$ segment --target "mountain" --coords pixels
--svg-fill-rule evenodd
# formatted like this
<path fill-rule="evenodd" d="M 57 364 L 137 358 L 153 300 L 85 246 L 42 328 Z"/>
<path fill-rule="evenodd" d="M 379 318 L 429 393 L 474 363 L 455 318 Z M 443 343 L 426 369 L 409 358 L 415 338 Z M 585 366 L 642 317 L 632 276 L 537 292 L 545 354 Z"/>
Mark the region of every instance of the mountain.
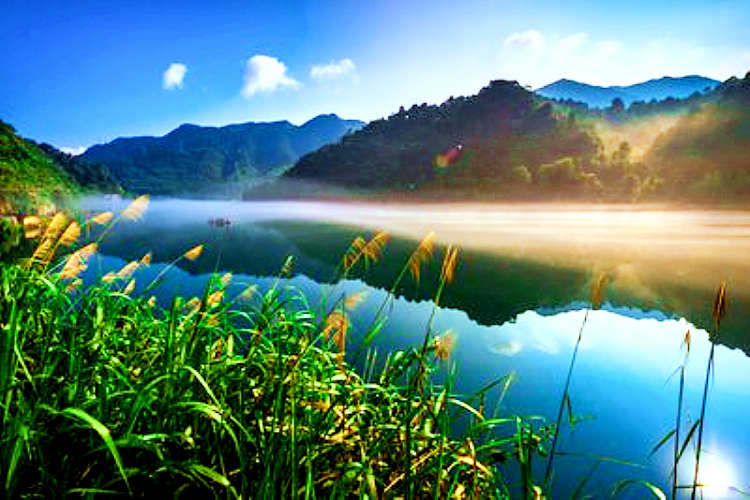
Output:
<path fill-rule="evenodd" d="M 440 105 L 415 105 L 406 111 L 403 107 L 389 118 L 373 121 L 358 131 L 343 138 L 341 142 L 323 147 L 302 157 L 295 166 L 284 174 L 284 178 L 360 188 L 408 191 L 419 189 L 459 189 L 481 185 L 494 189 L 499 184 L 528 183 L 528 168 L 566 156 L 593 152 L 595 146 L 590 137 L 567 120 L 558 120 L 549 103 L 540 103 L 537 97 L 513 81 L 495 80 L 474 96 L 452 98 Z"/>
<path fill-rule="evenodd" d="M 621 99 L 625 105 L 638 101 L 662 100 L 669 97 L 676 98 L 685 98 L 697 92 L 701 93 L 715 88 L 721 82 L 708 78 L 695 75 L 681 77 L 665 77 L 627 86 L 615 86 L 605 87 L 597 86 L 566 79 L 562 79 L 538 89 L 534 92 L 544 97 L 562 100 L 572 100 L 585 103 L 592 107 L 609 107 L 615 97 Z"/>
<path fill-rule="evenodd" d="M 143 137 L 119 138 L 107 144 L 91 146 L 82 156 L 85 160 L 103 164 L 111 169 L 124 188 L 130 191 L 157 194 L 200 194 L 213 186 L 238 184 L 271 175 L 293 164 L 299 157 L 324 145 L 338 141 L 346 134 L 358 129 L 365 124 L 357 120 L 344 120 L 333 114 L 318 116 L 299 126 L 283 121 L 260 123 L 253 122 L 216 127 L 207 127 L 185 124 L 161 137 Z"/>

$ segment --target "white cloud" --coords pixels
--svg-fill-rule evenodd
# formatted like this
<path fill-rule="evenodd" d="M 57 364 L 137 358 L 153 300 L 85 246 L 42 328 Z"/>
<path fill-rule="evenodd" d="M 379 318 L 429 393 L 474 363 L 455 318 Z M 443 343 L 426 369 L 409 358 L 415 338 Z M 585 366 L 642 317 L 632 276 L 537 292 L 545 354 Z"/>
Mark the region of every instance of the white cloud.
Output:
<path fill-rule="evenodd" d="M 604 40 L 596 43 L 594 48 L 596 55 L 604 59 L 608 59 L 610 57 L 614 55 L 618 52 L 623 48 L 623 44 L 621 42 L 614 40 Z"/>
<path fill-rule="evenodd" d="M 561 39 L 557 42 L 557 47 L 559 51 L 566 52 L 570 52 L 578 48 L 587 40 L 588 36 L 586 33 L 580 32 L 568 36 Z"/>
<path fill-rule="evenodd" d="M 538 31 L 533 29 L 522 32 L 513 33 L 506 38 L 504 42 L 504 48 L 512 47 L 524 49 L 528 49 L 539 52 L 543 50 L 545 46 L 545 40 L 543 35 Z"/>
<path fill-rule="evenodd" d="M 59 148 L 62 152 L 75 156 L 79 155 L 85 152 L 87 148 L 84 146 L 74 147 L 76 148 L 66 147 L 61 147 Z"/>
<path fill-rule="evenodd" d="M 182 88 L 185 75 L 187 71 L 186 65 L 181 63 L 172 63 L 163 74 L 163 88 L 169 90 L 176 88 Z"/>
<path fill-rule="evenodd" d="M 244 98 L 249 98 L 259 92 L 271 92 L 284 87 L 295 89 L 299 87 L 300 83 L 287 75 L 287 68 L 284 63 L 273 57 L 262 55 L 255 55 L 247 60 L 244 78 L 244 83 L 241 92 Z"/>
<path fill-rule="evenodd" d="M 356 69 L 354 62 L 348 57 L 337 62 L 333 61 L 326 65 L 314 65 L 310 71 L 310 75 L 312 78 L 317 80 L 332 79 L 338 78 L 353 73 Z"/>

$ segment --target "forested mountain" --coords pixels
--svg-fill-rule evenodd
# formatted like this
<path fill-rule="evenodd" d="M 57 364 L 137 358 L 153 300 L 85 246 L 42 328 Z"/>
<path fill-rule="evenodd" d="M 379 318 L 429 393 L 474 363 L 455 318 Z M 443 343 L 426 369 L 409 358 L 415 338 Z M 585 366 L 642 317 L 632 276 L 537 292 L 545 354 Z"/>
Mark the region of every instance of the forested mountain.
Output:
<path fill-rule="evenodd" d="M 536 93 L 544 97 L 562 100 L 571 100 L 585 103 L 591 107 L 603 108 L 609 106 L 614 99 L 620 99 L 626 106 L 636 101 L 648 102 L 654 100 L 663 100 L 670 97 L 676 99 L 685 98 L 697 92 L 704 93 L 715 88 L 720 82 L 712 79 L 696 75 L 681 77 L 665 77 L 627 86 L 613 86 L 605 87 L 597 86 L 566 79 L 559 80 L 536 90 Z"/>
<path fill-rule="evenodd" d="M 318 183 L 311 195 L 325 194 L 326 186 L 365 189 L 380 195 L 411 193 L 439 199 L 524 199 L 528 200 L 571 199 L 630 201 L 645 199 L 679 199 L 746 200 L 750 195 L 750 163 L 746 157 L 750 147 L 750 75 L 742 79 L 732 78 L 713 90 L 681 99 L 669 97 L 660 101 L 636 101 L 627 106 L 619 99 L 605 109 L 591 109 L 582 103 L 545 101 L 511 81 L 494 81 L 475 96 L 451 99 L 438 106 L 416 105 L 370 124 L 336 144 L 326 146 L 301 158 L 283 178 Z M 279 190 L 281 197 L 291 194 L 288 190 Z"/>
<path fill-rule="evenodd" d="M 475 96 L 452 98 L 440 105 L 414 105 L 409 110 L 402 108 L 389 118 L 373 121 L 357 132 L 347 136 L 339 143 L 326 146 L 304 157 L 283 176 L 288 179 L 303 179 L 347 186 L 407 190 L 439 186 L 488 185 L 506 181 L 524 183 L 528 181 L 530 168 L 565 157 L 593 155 L 596 150 L 595 140 L 576 126 L 575 120 L 561 120 L 554 116 L 552 104 L 539 102 L 538 98 L 513 81 L 493 81 Z"/>
<path fill-rule="evenodd" d="M 83 189 L 110 192 L 119 191 L 119 186 L 105 166 L 90 163 L 62 152 L 47 144 L 38 144 L 33 141 L 19 137 L 12 126 L 0 120 L 0 213 L 33 210 L 42 205 L 58 202 L 64 198 Z"/>
<path fill-rule="evenodd" d="M 275 171 L 291 165 L 302 155 L 323 145 L 337 141 L 346 134 L 364 125 L 356 120 L 344 120 L 333 114 L 318 116 L 300 126 L 296 126 L 286 121 L 238 124 L 221 127 L 207 127 L 185 124 L 161 137 L 145 137 L 119 138 L 107 144 L 93 146 L 82 155 L 84 159 L 107 165 L 127 190 L 155 194 L 188 194 L 203 190 L 215 184 L 238 182 L 271 174 Z"/>

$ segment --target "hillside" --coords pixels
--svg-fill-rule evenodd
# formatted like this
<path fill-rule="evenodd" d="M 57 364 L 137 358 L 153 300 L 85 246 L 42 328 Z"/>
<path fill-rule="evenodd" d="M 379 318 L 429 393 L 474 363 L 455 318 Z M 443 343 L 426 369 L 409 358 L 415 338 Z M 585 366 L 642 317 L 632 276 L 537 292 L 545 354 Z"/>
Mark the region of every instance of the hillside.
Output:
<path fill-rule="evenodd" d="M 695 75 L 681 77 L 665 77 L 627 86 L 611 86 L 607 87 L 597 86 L 566 79 L 562 79 L 540 88 L 535 91 L 540 96 L 562 100 L 571 100 L 585 103 L 591 107 L 603 108 L 609 106 L 614 99 L 621 99 L 626 106 L 637 101 L 644 101 L 661 100 L 671 97 L 677 99 L 688 97 L 696 92 L 703 93 L 716 87 L 721 82 L 708 78 Z"/>
<path fill-rule="evenodd" d="M 18 136 L 12 126 L 0 120 L 0 213 L 34 210 L 40 206 L 58 202 L 78 189 L 74 179 L 33 143 Z"/>
<path fill-rule="evenodd" d="M 234 184 L 270 175 L 293 164 L 299 157 L 326 144 L 338 141 L 343 135 L 364 125 L 356 120 L 343 120 L 334 114 L 318 116 L 300 126 L 296 126 L 286 121 L 238 124 L 219 127 L 207 127 L 185 124 L 161 137 L 145 137 L 119 138 L 107 144 L 93 146 L 82 155 L 84 159 L 106 165 L 128 191 L 156 194 L 194 194 L 216 186 Z"/>
<path fill-rule="evenodd" d="M 659 167 L 659 175 L 665 180 L 665 189 L 675 196 L 680 195 L 696 199 L 715 199 L 722 200 L 739 199 L 746 200 L 750 199 L 750 113 L 750 72 L 743 79 L 731 78 L 716 89 L 712 100 L 693 112 L 682 116 L 676 124 L 658 137 L 646 156 L 645 161 Z"/>
<path fill-rule="evenodd" d="M 410 191 L 417 189 L 460 189 L 465 186 L 490 185 L 506 181 L 523 184 L 528 181 L 529 169 L 567 156 L 585 156 L 595 153 L 595 142 L 572 121 L 558 119 L 549 104 L 541 104 L 536 97 L 515 82 L 493 81 L 475 96 L 452 98 L 440 105 L 415 105 L 407 110 L 403 108 L 388 118 L 374 121 L 356 133 L 346 136 L 340 143 L 327 146 L 305 156 L 284 175 L 285 179 L 312 181 L 353 187 Z"/>

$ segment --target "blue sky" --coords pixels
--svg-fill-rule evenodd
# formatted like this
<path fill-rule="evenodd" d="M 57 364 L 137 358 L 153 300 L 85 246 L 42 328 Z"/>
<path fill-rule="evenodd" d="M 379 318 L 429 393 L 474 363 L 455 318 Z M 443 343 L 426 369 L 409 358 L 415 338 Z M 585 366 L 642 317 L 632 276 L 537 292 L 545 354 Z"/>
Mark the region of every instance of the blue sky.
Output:
<path fill-rule="evenodd" d="M 418 102 L 438 103 L 452 95 L 474 94 L 492 78 L 512 79 L 535 88 L 563 77 L 601 85 L 628 84 L 666 75 L 700 74 L 721 80 L 750 71 L 750 4 L 747 0 L 617 1 L 570 0 L 566 1 L 464 0 L 460 2 L 361 0 L 304 2 L 170 1 L 87 2 L 65 1 L 3 0 L 0 21 L 0 118 L 14 125 L 22 135 L 71 150 L 129 135 L 161 135 L 185 122 L 207 125 L 287 119 L 298 124 L 320 113 L 334 112 L 343 117 L 371 120 Z"/>

